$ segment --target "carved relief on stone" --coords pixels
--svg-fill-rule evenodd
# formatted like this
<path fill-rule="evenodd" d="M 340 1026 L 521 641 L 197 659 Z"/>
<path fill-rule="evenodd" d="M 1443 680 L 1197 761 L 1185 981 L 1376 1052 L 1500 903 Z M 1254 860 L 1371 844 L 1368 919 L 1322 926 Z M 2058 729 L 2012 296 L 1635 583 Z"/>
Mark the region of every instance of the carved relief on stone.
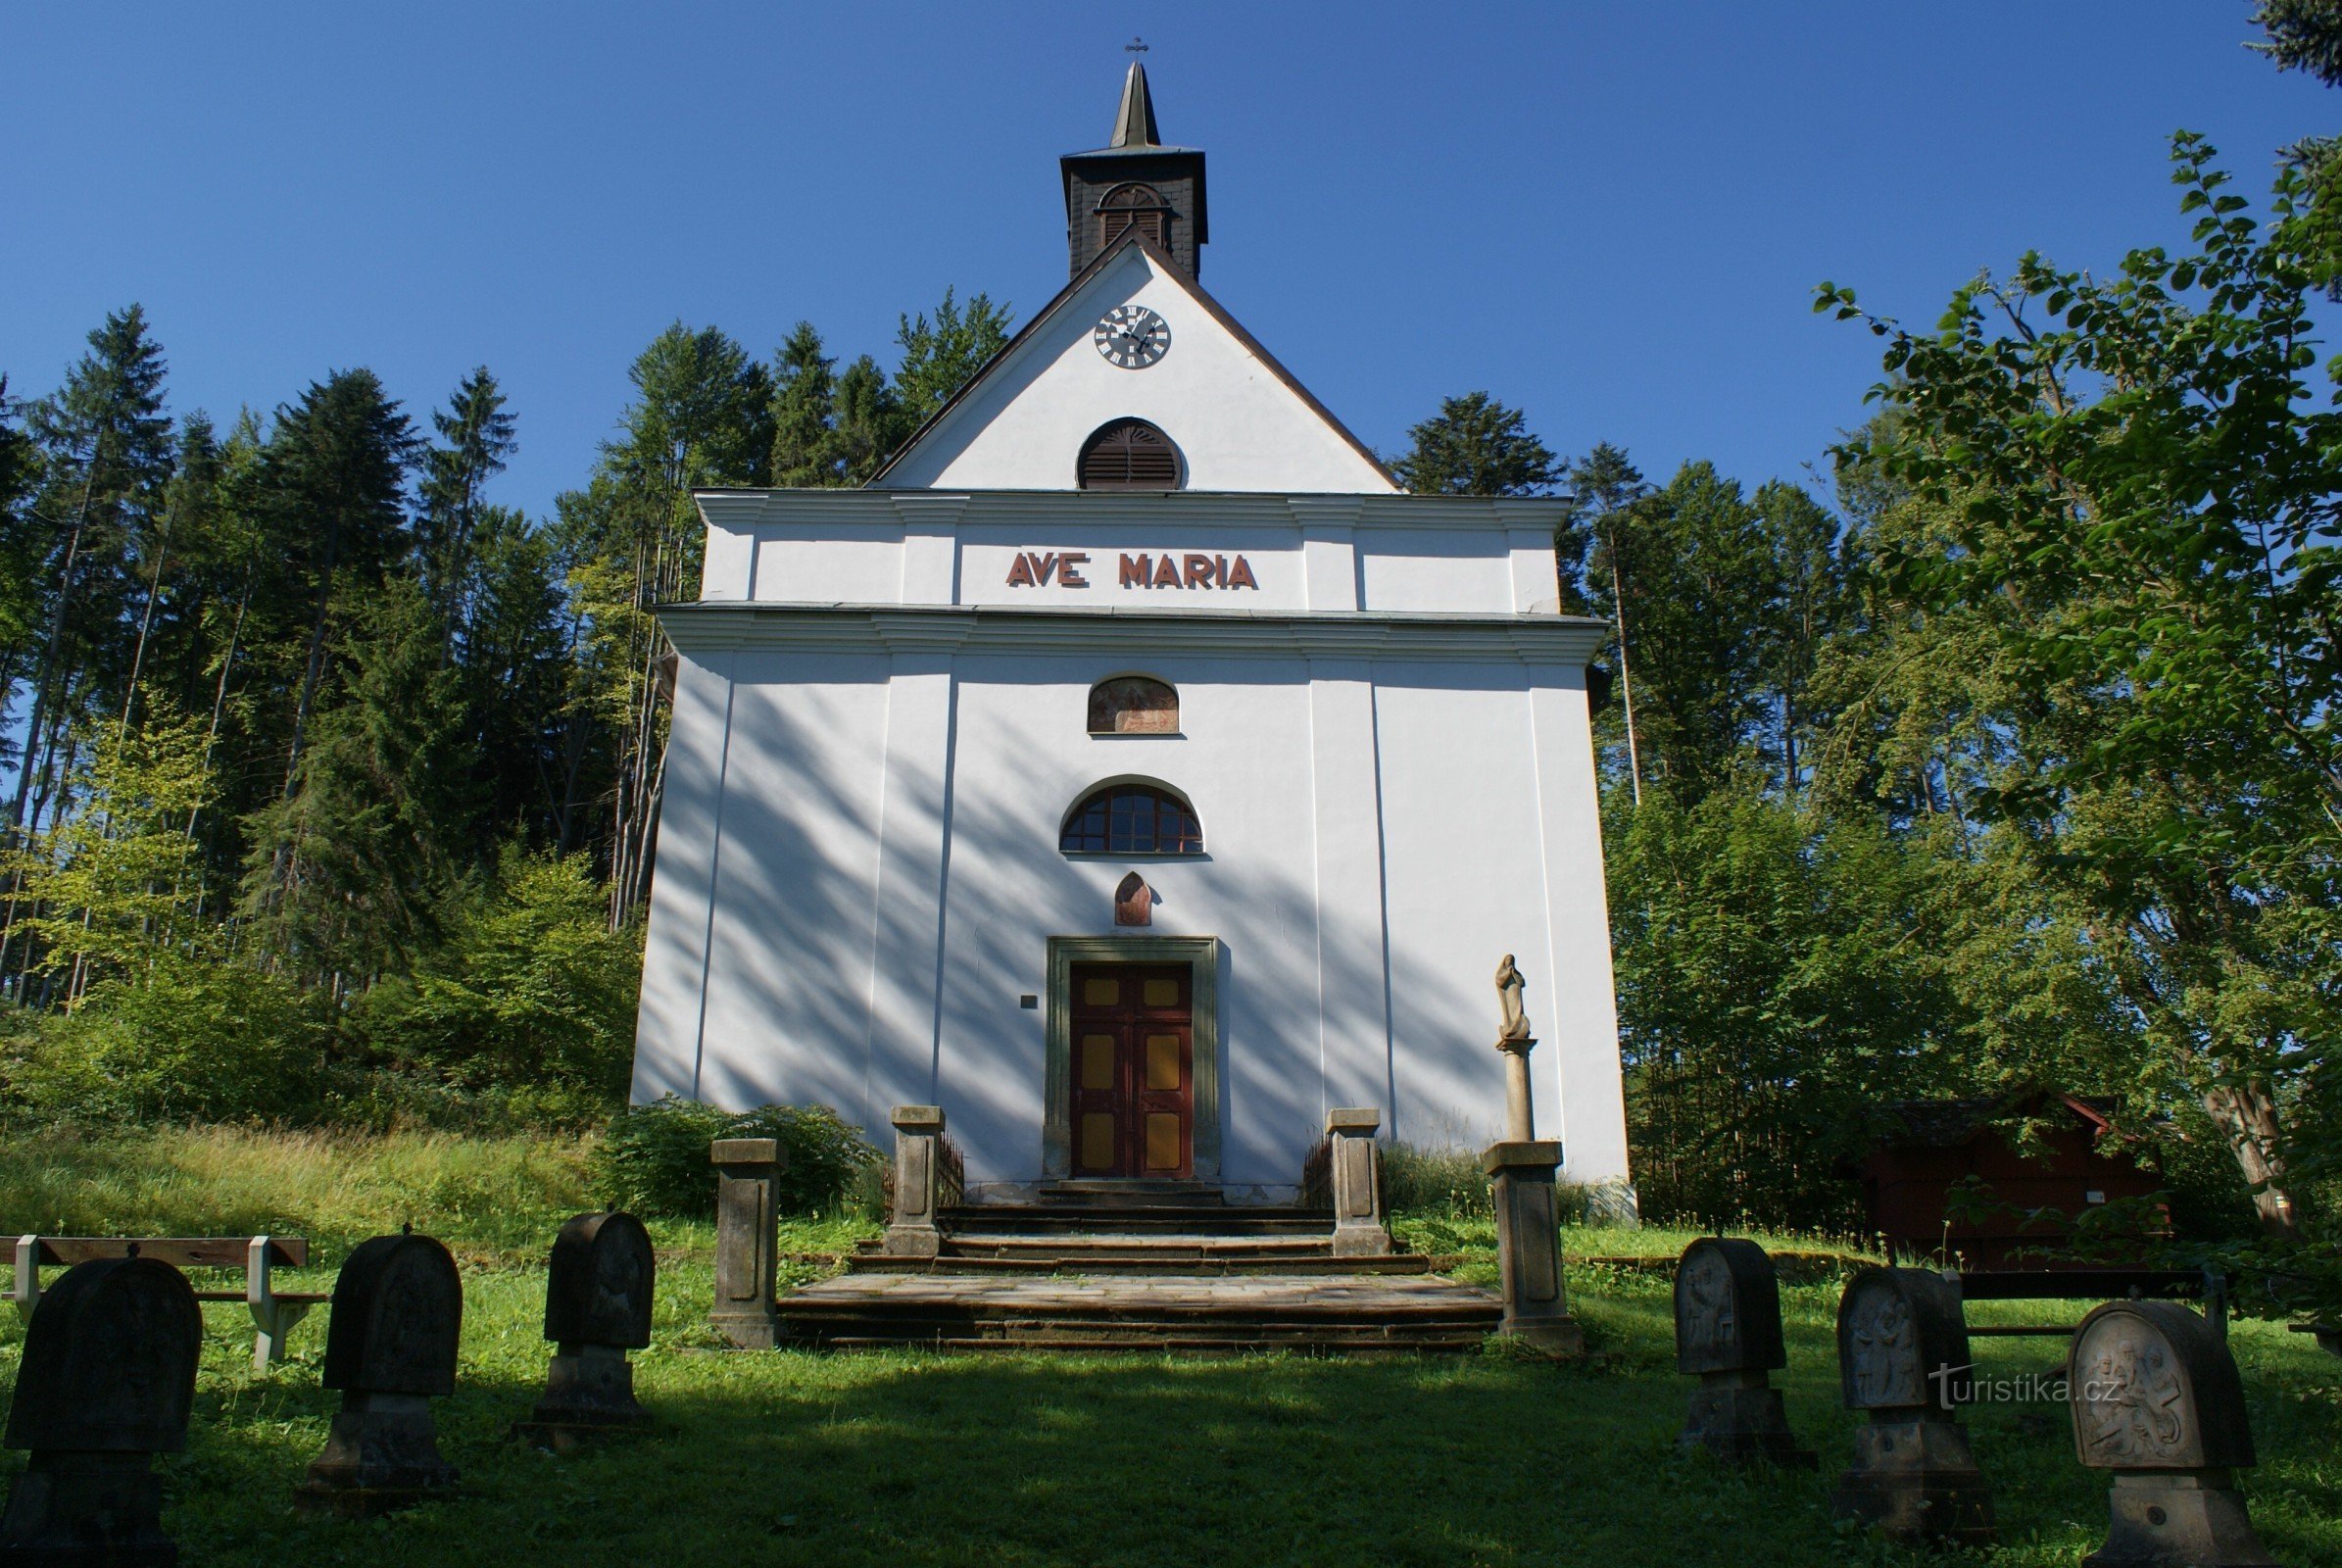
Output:
<path fill-rule="evenodd" d="M 2185 1440 L 2184 1389 L 2166 1346 L 2130 1319 L 2104 1319 L 2074 1358 L 2084 1380 L 2078 1410 L 2082 1424 L 2082 1446 L 2094 1461 L 2113 1467 L 2150 1466 L 2177 1455 Z"/>
<path fill-rule="evenodd" d="M 1682 1285 L 1678 1299 L 1678 1334 L 1685 1349 L 1704 1358 L 1726 1359 L 1737 1348 L 1739 1334 L 1732 1280 L 1729 1266 L 1720 1254 L 1710 1250 L 1695 1250 L 1684 1254 L 1679 1274 Z"/>
<path fill-rule="evenodd" d="M 1926 1404 L 1927 1396 L 1911 1308 L 1901 1295 L 1882 1285 L 1865 1288 L 1845 1306 L 1848 1328 L 1843 1342 L 1848 1358 L 1847 1379 L 1859 1407 L 1900 1407 Z"/>

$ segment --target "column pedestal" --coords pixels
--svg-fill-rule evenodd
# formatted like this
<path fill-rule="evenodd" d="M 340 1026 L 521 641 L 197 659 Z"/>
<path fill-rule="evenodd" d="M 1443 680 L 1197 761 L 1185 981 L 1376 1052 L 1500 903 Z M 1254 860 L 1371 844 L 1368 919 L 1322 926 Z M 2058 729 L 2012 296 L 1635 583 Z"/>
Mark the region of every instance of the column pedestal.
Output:
<path fill-rule="evenodd" d="M 777 1266 L 777 1182 L 785 1161 L 777 1139 L 721 1139 L 710 1144 L 710 1159 L 718 1171 L 715 1299 L 709 1322 L 737 1348 L 772 1348 L 778 1341 L 779 1321 L 774 1306 Z"/>
<path fill-rule="evenodd" d="M 1500 1289 L 1505 1308 L 1500 1333 L 1557 1356 L 1578 1356 L 1585 1351 L 1584 1334 L 1567 1311 L 1562 1279 L 1554 1177 L 1563 1156 L 1559 1141 L 1501 1142 L 1488 1148 L 1483 1155 L 1484 1170 L 1491 1179 L 1499 1246 Z"/>

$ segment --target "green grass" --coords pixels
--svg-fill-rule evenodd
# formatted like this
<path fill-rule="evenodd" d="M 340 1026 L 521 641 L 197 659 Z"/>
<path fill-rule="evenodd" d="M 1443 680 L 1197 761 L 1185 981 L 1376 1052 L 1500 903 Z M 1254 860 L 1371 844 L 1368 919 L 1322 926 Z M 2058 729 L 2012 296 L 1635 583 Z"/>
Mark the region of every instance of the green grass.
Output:
<path fill-rule="evenodd" d="M 637 1356 L 639 1395 L 663 1423 L 660 1435 L 558 1460 L 503 1441 L 542 1385 L 542 1251 L 555 1221 L 586 1198 L 575 1142 L 315 1141 L 195 1131 L 52 1145 L 0 1144 L 0 1228 L 234 1232 L 262 1214 L 317 1237 L 335 1262 L 348 1240 L 406 1218 L 447 1239 L 465 1261 L 466 1310 L 460 1393 L 439 1404 L 442 1448 L 464 1474 L 461 1499 L 362 1526 L 296 1516 L 290 1489 L 319 1447 L 336 1398 L 318 1388 L 321 1321 L 302 1325 L 291 1363 L 255 1378 L 240 1309 L 211 1307 L 190 1450 L 164 1460 L 170 1526 L 193 1565 L 260 1560 L 322 1564 L 695 1563 L 1143 1565 L 1383 1563 L 1638 1565 L 1915 1563 L 1927 1559 L 1833 1528 L 1826 1495 L 1849 1448 L 1851 1422 L 1837 1407 L 1830 1332 L 1836 1288 L 1824 1282 L 1783 1291 L 1792 1367 L 1780 1377 L 1799 1438 L 1824 1455 L 1821 1473 L 1736 1475 L 1674 1452 L 1688 1382 L 1674 1374 L 1665 1275 L 1576 1269 L 1572 1299 L 1603 1357 L 1600 1366 L 1557 1366 L 1502 1354 L 1364 1364 L 1273 1355 L 1230 1360 L 722 1352 L 703 1325 L 711 1288 L 707 1227 L 663 1225 L 655 1347 Z M 2342 1568 L 2342 1362 L 2265 1323 L 2236 1330 L 2263 1464 L 2248 1480 L 2255 1517 L 2274 1554 L 2294 1568 Z M 2070 1566 L 2101 1538 L 2105 1482 L 2074 1465 L 2062 1406 L 1983 1405 L 1970 1414 L 1978 1458 L 1997 1490 L 2005 1548 L 1933 1561 Z M 790 1278 L 813 1278 L 867 1226 L 846 1219 L 789 1225 Z M 1401 1227 L 1472 1277 L 1490 1267 L 1483 1225 L 1427 1218 Z M 1576 1256 L 1675 1251 L 1688 1234 L 1569 1231 Z M 2054 1341 L 1985 1344 L 1985 1375 L 2047 1370 Z M 0 1389 L 12 1388 L 22 1330 L 0 1313 Z M 1993 1321 L 2057 1321 L 2070 1307 L 1994 1302 Z M 0 1479 L 24 1462 L 2 1453 Z"/>

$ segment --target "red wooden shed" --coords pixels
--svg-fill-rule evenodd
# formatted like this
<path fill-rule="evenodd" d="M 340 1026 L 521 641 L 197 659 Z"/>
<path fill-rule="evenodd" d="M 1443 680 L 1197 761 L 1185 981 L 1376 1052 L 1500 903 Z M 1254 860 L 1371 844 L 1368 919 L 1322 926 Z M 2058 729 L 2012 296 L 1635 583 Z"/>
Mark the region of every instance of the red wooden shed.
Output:
<path fill-rule="evenodd" d="M 2050 1266 L 2054 1258 L 2016 1254 L 2058 1250 L 2070 1238 L 2072 1217 L 2094 1205 L 2147 1196 L 2162 1186 L 2158 1174 L 2125 1155 L 2102 1152 L 2098 1142 L 2110 1127 L 2114 1102 L 2050 1090 L 1972 1100 L 1906 1102 L 1886 1105 L 1887 1131 L 1858 1165 L 1869 1234 L 1882 1237 L 1897 1257 L 1945 1261 L 1976 1270 Z M 1974 1178 L 1983 1189 L 1990 1212 L 1954 1217 L 1950 1199 L 1955 1187 Z M 2037 1135 L 2021 1150 L 2018 1138 L 2026 1122 L 2037 1124 Z"/>

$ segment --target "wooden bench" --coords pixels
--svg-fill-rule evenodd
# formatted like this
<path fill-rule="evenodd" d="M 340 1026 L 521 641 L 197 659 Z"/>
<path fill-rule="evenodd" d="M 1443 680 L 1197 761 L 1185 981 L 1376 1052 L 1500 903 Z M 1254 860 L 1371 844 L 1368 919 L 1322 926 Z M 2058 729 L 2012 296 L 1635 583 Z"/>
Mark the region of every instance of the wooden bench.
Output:
<path fill-rule="evenodd" d="M 137 1255 L 183 1268 L 240 1268 L 246 1277 L 243 1290 L 195 1291 L 198 1301 L 244 1301 L 258 1329 L 252 1364 L 259 1372 L 283 1358 L 286 1336 L 315 1305 L 331 1299 L 328 1293 L 288 1293 L 272 1289 L 271 1268 L 307 1266 L 311 1248 L 306 1238 L 258 1236 L 247 1238 L 163 1239 L 22 1236 L 16 1242 L 14 1283 L 9 1298 L 27 1322 L 41 1294 L 39 1271 L 43 1266 L 71 1266 L 84 1261 Z"/>
<path fill-rule="evenodd" d="M 2227 1293 L 2225 1277 L 2214 1269 L 2069 1268 L 2032 1270 L 1944 1271 L 1943 1277 L 1958 1290 L 1964 1301 L 1983 1299 L 2031 1300 L 2201 1299 L 2206 1319 L 2224 1342 L 2227 1328 Z M 1967 1332 L 1973 1337 L 2071 1336 L 2077 1325 L 1971 1325 Z"/>

